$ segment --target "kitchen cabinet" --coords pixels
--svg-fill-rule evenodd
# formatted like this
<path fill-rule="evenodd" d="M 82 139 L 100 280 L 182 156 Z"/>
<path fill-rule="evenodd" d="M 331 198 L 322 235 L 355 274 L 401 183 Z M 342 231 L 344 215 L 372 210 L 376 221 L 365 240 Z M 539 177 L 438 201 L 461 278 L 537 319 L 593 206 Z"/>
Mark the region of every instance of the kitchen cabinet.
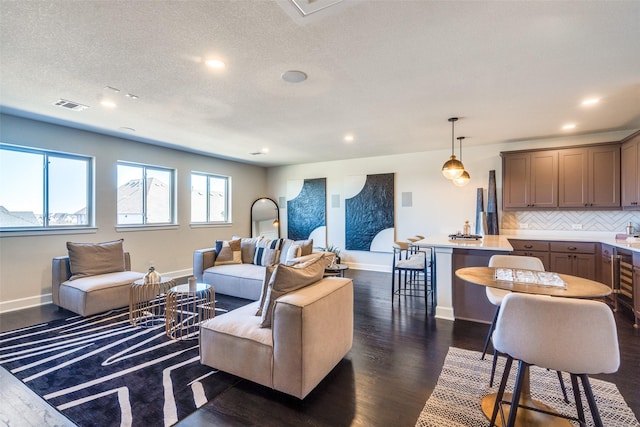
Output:
<path fill-rule="evenodd" d="M 639 319 L 640 321 L 640 253 L 636 252 L 633 255 L 633 269 L 634 273 L 633 280 L 634 285 L 633 298 L 634 325 L 635 329 L 640 327 Z"/>
<path fill-rule="evenodd" d="M 615 254 L 613 246 L 606 244 L 601 244 L 600 253 L 599 273 L 598 274 L 600 282 L 610 287 L 613 292 L 614 288 L 614 267 L 613 258 L 612 258 Z M 607 301 L 613 304 L 613 293 L 607 297 Z"/>
<path fill-rule="evenodd" d="M 509 241 L 513 248 L 512 255 L 526 256 L 530 256 L 538 258 L 542 261 L 546 271 L 550 269 L 549 246 L 549 242 L 534 240 L 528 240 L 510 239 Z"/>
<path fill-rule="evenodd" d="M 558 166 L 558 150 L 546 150 L 543 151 L 503 153 L 503 209 L 557 208 L 558 198 L 557 192 Z"/>
<path fill-rule="evenodd" d="M 491 322 L 495 313 L 495 306 L 489 302 L 486 296 L 486 287 L 480 286 L 466 282 L 456 276 L 454 272 L 458 269 L 465 267 L 487 266 L 492 255 L 504 255 L 506 252 L 499 251 L 464 249 L 454 248 L 452 256 L 452 302 L 456 319 L 461 319 L 487 323 Z"/>
<path fill-rule="evenodd" d="M 620 207 L 620 145 L 616 144 L 602 145 L 559 150 L 558 207 L 565 208 L 613 208 Z"/>
<path fill-rule="evenodd" d="M 621 201 L 623 209 L 640 209 L 640 131 L 632 135 L 627 139 L 623 141 L 621 149 Z"/>
<path fill-rule="evenodd" d="M 592 280 L 597 280 L 596 273 L 596 243 L 578 242 L 552 242 L 549 243 L 550 247 L 549 262 L 550 270 L 554 272 L 573 275 Z"/>

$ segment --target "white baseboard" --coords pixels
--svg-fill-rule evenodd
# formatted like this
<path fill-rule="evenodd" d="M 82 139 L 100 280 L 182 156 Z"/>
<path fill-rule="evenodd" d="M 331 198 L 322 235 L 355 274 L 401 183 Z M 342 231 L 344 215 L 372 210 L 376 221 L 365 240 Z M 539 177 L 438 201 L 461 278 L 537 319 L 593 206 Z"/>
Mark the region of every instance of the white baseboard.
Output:
<path fill-rule="evenodd" d="M 160 274 L 163 276 L 168 276 L 175 279 L 175 278 L 190 277 L 193 275 L 193 269 L 184 269 L 182 270 L 178 270 L 170 272 L 162 272 L 161 270 Z"/>
<path fill-rule="evenodd" d="M 346 264 L 352 269 L 359 270 L 363 270 L 379 272 L 383 272 L 390 273 L 391 271 L 391 267 L 387 265 L 367 264 L 355 263 L 351 263 L 347 262 Z"/>
<path fill-rule="evenodd" d="M 52 293 L 24 298 L 17 299 L 3 302 L 0 302 L 0 313 L 4 313 L 23 309 L 33 307 L 44 305 L 52 303 Z"/>
<path fill-rule="evenodd" d="M 447 307 L 437 306 L 436 309 L 435 318 L 440 319 L 453 321 L 455 320 L 454 311 L 452 307 Z"/>

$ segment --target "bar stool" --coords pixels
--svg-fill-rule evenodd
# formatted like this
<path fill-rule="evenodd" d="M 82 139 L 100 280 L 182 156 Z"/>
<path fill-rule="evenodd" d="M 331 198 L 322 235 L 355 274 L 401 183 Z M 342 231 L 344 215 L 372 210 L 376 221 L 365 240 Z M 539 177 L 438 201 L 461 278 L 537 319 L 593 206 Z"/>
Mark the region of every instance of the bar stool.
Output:
<path fill-rule="evenodd" d="M 411 247 L 409 243 L 405 242 L 395 242 L 393 246 L 392 285 L 392 303 L 395 299 L 395 295 L 414 296 L 420 296 L 424 295 L 426 305 L 428 301 L 429 294 L 431 294 L 431 304 L 435 306 L 435 288 L 433 279 L 433 275 L 431 271 L 432 261 L 431 251 L 423 250 L 421 248 Z M 396 274 L 397 276 L 397 290 L 396 287 Z"/>
<path fill-rule="evenodd" d="M 545 368 L 570 373 L 578 418 L 557 414 L 548 414 L 577 421 L 582 425 L 586 425 L 578 379 L 579 377 L 596 427 L 603 426 L 588 377 L 594 374 L 613 373 L 618 370 L 620 362 L 617 331 L 614 318 L 610 309 L 605 303 L 588 300 L 552 297 L 516 293 L 512 293 L 504 297 L 493 335 L 493 344 L 498 351 L 507 355 L 507 361 L 494 406 L 490 426 L 495 425 L 497 415 L 504 404 L 511 404 L 507 426 L 515 425 L 523 385 L 526 381 L 530 366 L 534 365 Z M 518 373 L 511 403 L 502 401 L 511 366 L 514 359 L 519 361 Z M 528 410 L 541 411 L 527 406 Z"/>

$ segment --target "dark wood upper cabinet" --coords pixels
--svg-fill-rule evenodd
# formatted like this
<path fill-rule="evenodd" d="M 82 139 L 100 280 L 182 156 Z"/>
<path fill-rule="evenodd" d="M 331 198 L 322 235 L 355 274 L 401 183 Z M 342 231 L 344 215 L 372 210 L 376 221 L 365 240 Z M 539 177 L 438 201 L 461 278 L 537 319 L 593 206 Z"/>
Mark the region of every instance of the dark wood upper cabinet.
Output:
<path fill-rule="evenodd" d="M 620 207 L 620 144 L 615 144 L 559 150 L 559 197 L 558 206 L 564 208 L 615 208 Z"/>
<path fill-rule="evenodd" d="M 622 207 L 626 209 L 640 209 L 640 131 L 633 135 L 623 142 L 621 150 L 621 186 L 622 198 L 621 196 Z"/>
<path fill-rule="evenodd" d="M 546 150 L 546 151 L 503 153 L 503 209 L 509 209 L 553 208 L 557 207 L 558 150 Z"/>
<path fill-rule="evenodd" d="M 534 150 L 507 152 L 501 153 L 503 164 L 503 210 L 552 209 L 560 208 L 565 209 L 615 209 L 621 206 L 621 159 L 620 143 L 604 144 L 547 150 Z M 636 159 L 640 166 L 640 157 L 636 152 Z M 636 187 L 640 187 L 635 174 Z M 636 151 L 640 153 L 640 148 L 636 145 Z M 640 188 L 636 188 L 632 191 L 639 192 Z"/>

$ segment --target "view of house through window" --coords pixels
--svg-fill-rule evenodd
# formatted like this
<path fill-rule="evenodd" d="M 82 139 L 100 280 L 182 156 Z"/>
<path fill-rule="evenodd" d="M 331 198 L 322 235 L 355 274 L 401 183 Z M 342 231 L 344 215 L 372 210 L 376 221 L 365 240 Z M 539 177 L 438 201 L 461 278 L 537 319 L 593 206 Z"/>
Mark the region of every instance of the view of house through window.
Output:
<path fill-rule="evenodd" d="M 79 226 L 90 226 L 91 220 L 90 212 L 94 208 L 90 205 L 92 184 L 92 159 L 88 157 L 11 146 L 0 144 L 0 229 L 28 229 Z"/>
<path fill-rule="evenodd" d="M 217 223 L 230 221 L 228 209 L 229 203 L 229 177 L 199 173 L 191 173 L 191 223 Z"/>
<path fill-rule="evenodd" d="M 174 170 L 164 168 L 119 162 L 117 168 L 117 182 L 118 186 L 117 193 L 117 225 L 125 225 L 175 224 L 174 209 Z"/>

